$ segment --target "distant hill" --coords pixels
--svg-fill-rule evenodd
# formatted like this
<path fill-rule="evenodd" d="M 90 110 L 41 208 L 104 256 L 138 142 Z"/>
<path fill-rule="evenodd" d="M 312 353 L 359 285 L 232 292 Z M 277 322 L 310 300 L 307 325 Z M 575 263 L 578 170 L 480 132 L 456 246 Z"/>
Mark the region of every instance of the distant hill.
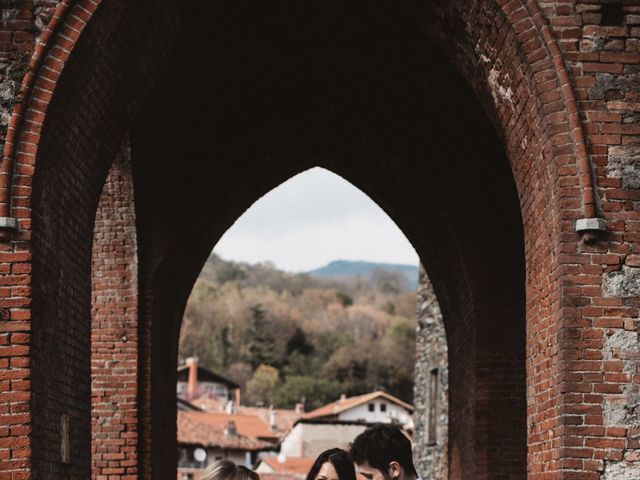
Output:
<path fill-rule="evenodd" d="M 400 264 L 380 263 L 361 261 L 338 260 L 331 262 L 326 266 L 306 272 L 309 276 L 316 277 L 336 279 L 345 278 L 354 278 L 359 277 L 369 279 L 382 272 L 401 276 L 406 282 L 406 287 L 412 290 L 417 289 L 418 273 L 418 266 Z"/>

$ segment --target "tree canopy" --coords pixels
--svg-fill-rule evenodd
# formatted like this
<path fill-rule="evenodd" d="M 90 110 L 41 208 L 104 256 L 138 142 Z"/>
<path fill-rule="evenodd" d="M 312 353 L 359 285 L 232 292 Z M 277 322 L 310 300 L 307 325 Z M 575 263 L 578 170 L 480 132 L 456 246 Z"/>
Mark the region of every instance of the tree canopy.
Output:
<path fill-rule="evenodd" d="M 310 409 L 334 400 L 342 394 L 352 395 L 383 389 L 406 401 L 412 401 L 415 339 L 417 322 L 415 317 L 416 293 L 402 288 L 403 282 L 388 272 L 377 272 L 372 279 L 322 279 L 280 271 L 268 263 L 253 265 L 226 261 L 213 254 L 205 265 L 187 303 L 180 337 L 180 356 L 198 355 L 201 365 L 236 381 L 244 390 L 243 401 L 253 405 L 270 405 L 289 408 L 302 401 Z"/>

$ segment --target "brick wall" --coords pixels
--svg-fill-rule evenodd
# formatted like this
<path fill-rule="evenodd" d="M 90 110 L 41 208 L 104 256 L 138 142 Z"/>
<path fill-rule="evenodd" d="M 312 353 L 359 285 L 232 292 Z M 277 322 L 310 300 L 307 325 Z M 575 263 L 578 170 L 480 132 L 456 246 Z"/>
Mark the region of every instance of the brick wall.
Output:
<path fill-rule="evenodd" d="M 552 26 L 561 42 L 576 88 L 576 95 L 600 196 L 602 210 L 611 230 L 604 243 L 567 250 L 565 274 L 568 286 L 565 299 L 570 320 L 565 336 L 566 400 L 563 414 L 566 425 L 566 458 L 563 465 L 566 470 L 582 469 L 589 472 L 582 478 L 619 479 L 636 478 L 640 473 L 640 462 L 638 456 L 639 423 L 635 410 L 639 395 L 637 350 L 638 340 L 638 257 L 640 184 L 637 180 L 640 163 L 640 128 L 639 124 L 640 60 L 640 4 L 636 2 L 602 2 L 580 1 L 572 8 L 550 4 L 545 5 Z"/>
<path fill-rule="evenodd" d="M 23 478 L 28 469 L 31 455 L 32 431 L 30 424 L 31 378 L 32 363 L 30 359 L 31 331 L 30 323 L 31 315 L 31 249 L 24 243 L 2 246 L 2 265 L 0 269 L 2 276 L 2 320 L 0 324 L 0 364 L 2 380 L 0 390 L 2 419 L 0 429 L 0 472 L 8 478 Z M 33 49 L 35 37 L 41 33 L 43 25 L 47 23 L 51 5 L 57 2 L 31 2 L 2 0 L 0 7 L 0 149 L 4 144 L 11 110 L 29 57 Z M 23 240 L 28 240 L 29 235 L 23 235 Z"/>
<path fill-rule="evenodd" d="M 153 468 L 168 473 L 175 449 L 175 426 L 163 410 L 173 407 L 173 372 L 180 316 L 193 279 L 212 244 L 252 201 L 296 172 L 318 163 L 344 176 L 383 206 L 417 247 L 438 294 L 449 341 L 450 379 L 450 471 L 454 478 L 523 478 L 525 466 L 530 479 L 603 479 L 637 477 L 638 425 L 633 406 L 637 399 L 638 259 L 638 2 L 494 1 L 409 2 L 393 9 L 381 3 L 265 6 L 259 11 L 203 5 L 182 9 L 181 2 L 82 1 L 69 3 L 58 35 L 52 35 L 41 69 L 33 72 L 34 86 L 16 108 L 9 134 L 19 133 L 20 144 L 9 142 L 4 149 L 16 163 L 12 177 L 12 216 L 20 219 L 20 233 L 2 246 L 2 393 L 4 397 L 0 472 L 20 478 L 86 478 L 89 472 L 91 259 L 95 214 L 104 180 L 126 132 L 131 128 L 133 178 L 136 184 L 141 296 L 139 469 L 149 479 Z M 0 37 L 2 122 L 6 123 L 18 74 L 39 27 L 50 3 L 4 0 Z M 608 235 L 589 245 L 573 231 L 577 219 L 600 212 L 608 222 Z M 60 462 L 61 418 L 70 417 L 71 464 Z M 594 203 L 589 185 L 592 176 L 598 189 Z M 166 57 L 174 41 L 179 55 Z M 525 424 L 528 449 L 524 460 Z"/>
<path fill-rule="evenodd" d="M 6 135 L 10 114 L 30 57 L 32 53 L 36 39 L 39 38 L 50 19 L 58 0 L 1 0 L 0 5 L 0 10 L 3 14 L 0 18 L 0 145 L 2 145 Z"/>
<path fill-rule="evenodd" d="M 92 257 L 92 313 L 91 336 L 92 446 L 92 478 L 137 478 L 138 422 L 137 401 L 138 389 L 137 382 L 138 374 L 137 367 L 138 347 L 137 314 L 138 300 L 136 234 L 135 217 L 129 146 L 125 145 L 112 166 L 101 196 L 96 216 Z"/>
<path fill-rule="evenodd" d="M 162 58 L 170 27 L 153 22 L 158 19 L 142 16 L 145 2 L 109 2 L 96 13 L 96 23 L 84 27 L 97 6 L 96 2 L 75 2 L 56 16 L 63 21 L 52 37 L 61 43 L 47 51 L 37 80 L 23 102 L 23 121 L 13 123 L 14 130 L 20 126 L 30 130 L 17 146 L 12 214 L 20 219 L 20 233 L 4 246 L 13 257 L 3 281 L 15 289 L 10 298 L 12 323 L 4 328 L 17 332 L 13 364 L 7 361 L 7 371 L 16 367 L 23 357 L 32 368 L 23 375 L 28 381 L 17 382 L 13 391 L 9 383 L 3 393 L 16 402 L 7 406 L 15 413 L 6 422 L 5 454 L 0 470 L 13 478 L 89 478 L 91 461 L 90 376 L 91 262 L 94 224 L 98 202 L 109 167 L 119 149 L 130 118 L 142 100 L 142 93 L 154 77 L 149 72 Z M 34 176 L 35 142 L 45 148 L 37 157 L 43 161 Z M 66 435 L 69 441 L 69 459 L 60 453 Z M 114 37 L 115 25 L 123 26 L 128 33 Z M 129 45 L 153 50 L 154 56 L 143 54 Z M 31 269 L 35 280 L 32 289 L 28 289 Z M 89 68 L 85 67 L 89 57 L 98 60 Z M 74 60 L 59 74 L 70 55 Z M 170 23 L 176 18 L 168 14 L 162 18 Z M 147 26 L 137 29 L 128 21 Z M 166 5 L 156 4 L 159 14 Z M 30 8 L 31 2 L 15 2 Z M 74 43 L 82 33 L 82 41 Z"/>

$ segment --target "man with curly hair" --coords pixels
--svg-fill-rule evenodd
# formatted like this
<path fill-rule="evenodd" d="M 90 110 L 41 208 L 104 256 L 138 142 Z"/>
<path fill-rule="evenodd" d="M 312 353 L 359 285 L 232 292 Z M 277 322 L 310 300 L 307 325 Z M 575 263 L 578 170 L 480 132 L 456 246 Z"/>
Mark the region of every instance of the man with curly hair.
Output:
<path fill-rule="evenodd" d="M 357 472 L 367 480 L 419 480 L 415 467 L 413 463 L 411 442 L 398 426 L 390 424 L 375 424 L 356 437 L 351 446 L 350 454 L 357 468 Z"/>

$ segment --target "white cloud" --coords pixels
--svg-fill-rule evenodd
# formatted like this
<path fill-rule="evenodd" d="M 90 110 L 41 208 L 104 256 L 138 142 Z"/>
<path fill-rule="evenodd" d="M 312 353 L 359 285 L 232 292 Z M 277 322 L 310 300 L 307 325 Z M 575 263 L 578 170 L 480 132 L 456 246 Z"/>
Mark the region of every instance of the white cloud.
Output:
<path fill-rule="evenodd" d="M 386 213 L 361 191 L 339 176 L 320 168 L 314 168 L 291 178 L 264 196 L 251 206 L 222 237 L 213 250 L 223 258 L 246 262 L 272 261 L 280 268 L 291 271 L 305 271 L 322 266 L 333 260 L 339 259 L 418 264 L 418 256 L 404 235 Z"/>

